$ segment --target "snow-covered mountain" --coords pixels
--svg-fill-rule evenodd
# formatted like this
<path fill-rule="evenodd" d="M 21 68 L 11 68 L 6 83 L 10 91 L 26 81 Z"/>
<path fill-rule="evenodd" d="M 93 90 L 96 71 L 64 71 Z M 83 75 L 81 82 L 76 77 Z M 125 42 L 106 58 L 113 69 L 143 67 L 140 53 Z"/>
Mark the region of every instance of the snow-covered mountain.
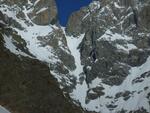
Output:
<path fill-rule="evenodd" d="M 150 11 L 150 0 L 94 0 L 89 6 L 81 8 L 80 10 L 72 14 L 66 28 L 60 26 L 57 17 L 57 9 L 54 0 L 23 0 L 18 2 L 18 0 L 0 0 L 0 24 L 1 28 L 0 31 L 2 35 L 5 47 L 12 53 L 19 57 L 26 57 L 32 59 L 37 59 L 40 61 L 45 63 L 49 68 L 51 74 L 57 79 L 59 85 L 65 97 L 69 96 L 71 101 L 78 106 L 82 107 L 84 112 L 111 113 L 150 113 L 150 35 Z"/>

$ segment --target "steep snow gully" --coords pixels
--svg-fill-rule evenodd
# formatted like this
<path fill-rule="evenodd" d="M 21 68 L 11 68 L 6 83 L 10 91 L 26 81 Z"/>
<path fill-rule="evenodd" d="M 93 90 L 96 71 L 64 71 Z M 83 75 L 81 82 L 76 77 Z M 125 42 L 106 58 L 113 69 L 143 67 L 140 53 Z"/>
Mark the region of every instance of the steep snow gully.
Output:
<path fill-rule="evenodd" d="M 25 15 L 26 20 L 33 24 L 30 26 L 26 25 L 25 20 L 18 19 L 16 16 L 16 11 L 12 10 L 11 10 L 13 6 L 11 6 L 3 5 L 0 9 L 3 13 L 17 21 L 24 29 L 25 30 L 21 30 L 17 28 L 11 28 L 18 32 L 18 36 L 19 34 L 23 40 L 24 39 L 27 44 L 28 45 L 26 45 L 29 51 L 33 56 L 28 55 L 20 50 L 16 49 L 16 45 L 13 44 L 13 40 L 11 36 L 8 36 L 4 34 L 5 47 L 18 56 L 18 55 L 27 56 L 27 57 L 39 59 L 40 61 L 45 62 L 48 64 L 56 64 L 62 62 L 54 52 L 54 48 L 49 45 L 44 46 L 43 47 L 41 42 L 38 38 L 39 36 L 44 37 L 51 34 L 56 30 L 61 29 L 65 37 L 65 39 L 67 43 L 67 48 L 69 51 L 65 50 L 69 54 L 73 56 L 74 58 L 75 63 L 76 67 L 74 70 L 69 70 L 69 75 L 75 77 L 76 79 L 76 85 L 74 89 L 69 94 L 74 103 L 78 103 L 80 105 L 85 109 L 89 111 L 92 111 L 104 113 L 116 113 L 124 108 L 127 112 L 137 110 L 140 108 L 143 108 L 147 110 L 148 113 L 150 113 L 150 110 L 149 101 L 146 97 L 146 96 L 149 92 L 150 88 L 150 78 L 144 79 L 145 78 L 141 79 L 144 81 L 134 84 L 133 85 L 133 81 L 138 78 L 144 73 L 147 73 L 150 69 L 150 57 L 148 57 L 145 63 L 140 66 L 131 67 L 130 71 L 129 69 L 129 74 L 125 79 L 121 85 L 117 86 L 111 86 L 106 84 L 102 82 L 101 78 L 98 77 L 93 80 L 92 80 L 90 84 L 87 84 L 85 80 L 86 76 L 83 71 L 83 65 L 81 64 L 80 51 L 78 48 L 80 44 L 83 40 L 85 35 L 84 33 L 79 35 L 78 37 L 70 36 L 67 35 L 64 27 L 60 27 L 53 25 L 49 25 L 43 26 L 34 24 L 30 19 L 27 14 L 33 10 L 32 8 L 28 9 L 24 6 L 23 12 Z M 112 33 L 110 29 L 106 29 L 104 34 L 100 37 L 99 37 L 97 41 L 104 40 L 106 40 L 110 42 L 117 40 L 124 40 L 128 41 L 132 40 L 132 37 L 126 35 L 122 35 L 117 33 Z M 87 92 L 91 89 L 97 87 L 102 87 L 104 88 L 103 92 L 105 94 L 95 99 L 93 99 L 88 102 L 87 101 Z M 123 50 L 128 53 L 129 51 L 130 50 L 138 48 L 133 44 L 129 44 L 125 46 L 125 47 L 121 45 L 115 45 L 119 50 Z M 125 100 L 124 97 L 120 97 L 117 99 L 115 98 L 117 93 L 122 92 L 127 92 L 125 91 L 132 92 L 129 99 Z M 58 82 L 62 82 L 61 79 L 66 79 L 65 76 L 60 76 L 56 70 L 50 70 L 51 73 L 57 78 Z M 10 113 L 2 107 L 0 105 L 0 113 Z M 112 109 L 106 106 L 112 105 L 116 106 Z M 115 5 L 118 9 L 122 7 L 117 5 L 115 1 Z M 149 90 L 143 91 L 146 86 Z M 84 19 L 88 16 L 88 12 L 84 17 L 83 19 Z M 83 80 L 81 81 L 80 79 L 82 76 Z M 60 89 L 64 87 L 60 85 Z M 100 3 L 98 2 L 93 2 L 96 3 Z M 100 4 L 96 5 L 100 6 Z M 91 91 L 91 93 L 95 93 L 93 92 Z"/>

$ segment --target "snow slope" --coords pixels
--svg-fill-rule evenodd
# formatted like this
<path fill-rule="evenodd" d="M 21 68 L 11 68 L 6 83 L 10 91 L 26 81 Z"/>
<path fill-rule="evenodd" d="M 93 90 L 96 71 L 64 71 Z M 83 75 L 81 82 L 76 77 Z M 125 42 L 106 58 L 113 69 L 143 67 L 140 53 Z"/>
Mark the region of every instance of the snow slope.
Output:
<path fill-rule="evenodd" d="M 0 107 L 0 113 L 10 113 L 8 110 L 1 106 Z"/>
<path fill-rule="evenodd" d="M 31 21 L 27 15 L 32 9 L 28 9 L 28 11 L 24 6 L 24 10 L 23 11 L 25 15 L 26 19 L 26 21 L 31 22 L 29 23 L 33 25 L 30 25 L 30 26 L 25 23 L 25 20 L 18 19 L 16 16 L 17 12 L 17 10 L 21 10 L 18 8 L 15 10 L 10 10 L 15 7 L 12 7 L 14 6 L 9 7 L 5 5 L 2 5 L 4 6 L 0 8 L 0 11 L 5 12 L 3 13 L 9 16 L 7 17 L 10 17 L 17 21 L 24 29 L 25 30 L 21 30 L 17 28 L 12 28 L 18 32 L 18 36 L 19 35 L 25 40 L 27 44 L 27 48 L 28 48 L 30 53 L 32 53 L 35 57 L 36 55 L 36 58 L 44 62 L 51 62 L 55 63 L 59 60 L 53 56 L 52 52 L 52 48 L 50 46 L 42 47 L 42 44 L 41 46 L 39 39 L 38 41 L 37 37 L 42 36 L 44 37 L 45 36 L 51 33 L 53 30 L 51 25 L 44 26 L 40 26 L 35 24 Z M 52 27 L 57 29 L 57 27 L 54 26 Z M 6 38 L 5 39 L 6 41 Z M 7 39 L 8 41 L 8 38 Z"/>
<path fill-rule="evenodd" d="M 12 27 L 26 42 L 30 53 L 38 59 L 43 62 L 54 65 L 61 61 L 54 53 L 54 48 L 49 45 L 43 46 L 38 38 L 39 37 L 45 37 L 53 32 L 54 29 L 62 29 L 64 33 L 67 43 L 67 48 L 71 51 L 65 50 L 66 51 L 73 56 L 75 61 L 76 69 L 72 71 L 68 69 L 70 73 L 66 75 L 62 75 L 55 70 L 49 70 L 57 79 L 59 83 L 61 83 L 62 79 L 66 80 L 68 86 L 73 83 L 68 79 L 75 76 L 77 84 L 71 93 L 69 93 L 70 97 L 72 98 L 74 102 L 82 106 L 86 110 L 99 112 L 106 113 L 116 113 L 123 109 L 127 111 L 127 113 L 132 110 L 137 110 L 141 108 L 144 108 L 150 113 L 149 99 L 146 98 L 150 90 L 150 79 L 148 75 L 144 78 L 140 78 L 142 74 L 150 71 L 150 56 L 145 63 L 140 66 L 135 67 L 131 67 L 130 73 L 126 78 L 122 84 L 118 86 L 110 86 L 103 83 L 101 79 L 97 77 L 96 79 L 91 82 L 88 86 L 85 80 L 86 76 L 83 72 L 83 65 L 81 65 L 80 52 L 78 48 L 83 39 L 85 34 L 81 34 L 80 36 L 76 37 L 66 35 L 64 28 L 58 28 L 57 26 L 53 25 L 42 26 L 34 24 L 29 18 L 27 14 L 33 9 L 26 9 L 25 6 L 23 11 L 25 15 L 27 21 L 33 25 L 27 25 L 24 20 L 18 19 L 16 16 L 17 11 L 21 9 L 17 8 L 14 10 L 10 10 L 14 7 L 10 7 L 3 4 L 3 7 L 0 7 L 0 11 L 11 17 L 17 21 L 24 29 L 22 30 Z M 128 53 L 131 49 L 138 49 L 135 45 L 128 42 L 132 41 L 132 37 L 111 32 L 108 28 L 105 32 L 97 41 L 105 40 L 111 43 L 117 40 L 123 40 L 125 43 L 125 45 L 121 45 L 116 43 L 115 45 L 117 49 L 122 50 Z M 15 54 L 24 56 L 31 57 L 20 50 L 17 50 L 16 46 L 12 42 L 12 37 L 9 37 L 4 34 L 4 37 L 5 47 Z M 104 88 L 103 92 L 106 93 L 105 94 L 95 99 L 91 100 L 87 103 L 87 92 L 91 89 L 96 87 L 100 86 Z M 115 96 L 120 93 L 124 93 L 129 91 L 129 98 L 125 100 L 123 96 L 117 97 Z M 96 1 L 92 4 L 91 12 L 101 7 Z M 134 83 L 134 81 L 138 78 L 142 79 L 142 82 Z M 115 5 L 118 9 L 123 8 L 115 2 Z M 83 20 L 87 18 L 91 14 L 87 13 Z M 47 9 L 46 8 L 39 11 L 39 13 Z M 39 0 L 36 0 L 35 4 L 39 2 Z M 62 88 L 64 87 L 60 84 L 60 88 L 64 89 Z M 0 107 L 0 112 L 4 109 Z M 29 0 L 28 3 L 32 4 Z M 83 80 L 81 81 L 81 77 Z M 107 107 L 112 106 L 113 107 Z"/>
<path fill-rule="evenodd" d="M 146 72 L 150 71 L 150 57 L 148 57 L 147 61 L 142 65 L 137 67 L 133 67 L 130 69 L 130 73 L 121 85 L 117 86 L 111 86 L 104 84 L 100 78 L 96 78 L 96 79 L 92 81 L 88 89 L 88 86 L 85 80 L 81 83 L 79 82 L 76 86 L 76 87 L 70 95 L 74 100 L 80 103 L 82 107 L 90 111 L 93 111 L 105 113 L 115 113 L 122 110 L 123 109 L 127 111 L 128 112 L 138 110 L 141 108 L 143 108 L 147 110 L 147 112 L 150 112 L 150 108 L 148 99 L 146 97 L 150 91 L 150 78 L 143 78 L 143 81 L 139 83 L 133 84 L 133 81 L 141 75 Z M 74 56 L 76 63 L 77 68 L 76 69 L 74 72 L 72 72 L 76 77 L 77 75 L 78 80 L 80 76 L 83 71 L 83 67 L 80 62 L 80 56 L 79 51 L 77 48 L 80 43 L 79 43 L 83 37 L 81 34 L 81 36 L 77 38 L 66 36 L 69 49 L 70 49 L 72 55 Z M 86 103 L 87 93 L 89 89 L 97 87 L 98 86 L 100 86 L 104 88 L 104 93 L 106 94 L 96 99 L 92 100 L 91 99 L 89 103 Z M 132 37 L 122 36 L 118 34 L 114 34 L 109 32 L 109 35 L 108 34 L 108 33 L 102 36 L 99 40 L 103 38 L 104 39 L 113 41 L 116 40 L 121 40 L 123 39 L 128 40 L 132 40 Z M 127 100 L 124 100 L 124 97 L 119 97 L 117 100 L 116 95 L 121 92 L 125 92 L 127 91 L 132 93 L 128 95 L 132 96 Z M 116 105 L 115 109 L 109 108 L 107 107 L 108 105 L 112 105 L 112 102 L 115 107 Z M 145 92 L 144 89 L 145 87 L 149 87 L 148 88 Z M 137 48 L 134 46 L 130 48 L 133 49 Z M 111 97 L 112 98 L 107 98 L 107 97 Z M 107 38 L 108 36 L 111 38 Z"/>

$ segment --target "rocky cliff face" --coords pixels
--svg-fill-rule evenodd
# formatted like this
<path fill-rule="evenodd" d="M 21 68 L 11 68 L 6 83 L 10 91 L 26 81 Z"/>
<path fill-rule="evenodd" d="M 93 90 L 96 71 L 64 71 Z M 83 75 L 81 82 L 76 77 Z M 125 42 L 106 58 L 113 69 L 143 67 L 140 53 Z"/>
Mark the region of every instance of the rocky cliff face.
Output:
<path fill-rule="evenodd" d="M 6 108 L 12 113 L 67 113 L 82 113 L 82 109 L 81 108 L 74 105 L 70 100 L 69 96 L 63 94 L 63 93 L 60 89 L 56 79 L 51 75 L 49 68 L 43 61 L 43 63 L 33 57 L 35 57 L 29 51 L 27 47 L 26 48 L 27 44 L 25 41 L 21 36 L 17 35 L 16 31 L 14 30 L 8 25 L 10 17 L 7 17 L 10 15 L 4 15 L 1 11 L 0 15 L 1 19 L 0 20 L 0 71 L 0 105 L 5 107 Z M 1 107 L 0 108 L 0 113 L 9 113 Z"/>
<path fill-rule="evenodd" d="M 39 25 L 43 25 L 54 24 L 57 22 L 57 13 L 58 15 L 56 5 L 54 0 L 30 0 L 32 1 L 28 0 L 20 0 L 22 1 L 18 0 L 2 0 L 1 2 L 0 0 L 0 4 L 4 4 L 10 6 L 12 11 L 13 10 L 16 11 L 16 17 L 20 19 L 26 19 L 26 17 L 22 11 L 25 9 L 31 9 L 29 10 L 31 11 L 27 10 L 29 11 L 26 13 L 30 19 L 31 20 L 35 23 Z M 16 9 L 18 10 L 15 10 Z"/>
<path fill-rule="evenodd" d="M 9 53 L 14 54 L 15 58 L 22 57 L 23 66 L 27 67 L 31 65 L 30 61 L 38 60 L 36 65 L 40 65 L 35 69 L 39 70 L 34 74 L 41 76 L 49 75 L 45 71 L 46 66 L 40 63 L 39 61 L 44 62 L 48 66 L 51 73 L 57 80 L 63 94 L 69 96 L 70 100 L 87 111 L 82 111 L 85 112 L 118 113 L 150 113 L 150 87 L 149 89 L 150 75 L 149 73 L 150 69 L 150 38 L 149 30 L 150 18 L 149 14 L 150 2 L 149 0 L 111 0 L 113 1 L 106 0 L 94 0 L 89 6 L 81 8 L 82 9 L 72 14 L 66 28 L 62 28 L 57 21 L 57 9 L 54 0 L 27 0 L 19 2 L 16 0 L 7 1 L 3 0 L 0 5 L 0 20 L 1 32 L 4 43 L 2 45 L 9 50 Z M 50 104 L 44 100 L 40 100 L 47 103 L 42 104 L 29 103 L 28 112 L 31 110 L 35 112 L 33 106 L 32 110 L 29 106 L 35 104 L 35 107 L 44 105 L 49 107 L 39 107 L 39 113 L 46 109 L 45 113 L 53 111 L 49 111 L 50 106 L 46 104 Z M 29 68 L 19 68 L 20 72 L 23 77 L 27 75 L 23 71 Z M 70 112 L 74 113 L 78 112 L 78 108 L 73 107 Z M 16 110 L 20 111 L 26 107 L 20 105 Z M 36 80 L 28 80 L 31 81 L 38 81 L 37 85 L 41 86 L 42 82 L 38 82 L 39 78 Z M 66 112 L 67 107 L 63 110 L 58 107 L 61 112 Z M 29 75 L 34 77 L 32 70 Z M 39 89 L 44 91 L 49 94 L 49 93 L 44 90 L 48 90 L 50 89 Z M 22 66 L 20 60 L 17 60 L 20 64 L 16 64 Z M 68 100 L 60 100 L 60 102 L 65 102 Z M 32 84 L 28 87 L 32 89 Z M 35 100 L 40 97 L 35 96 Z M 5 105 L 9 107 L 9 104 L 5 103 Z M 2 98 L 4 101 L 8 99 Z M 11 79 L 16 81 L 16 78 Z M 59 113 L 59 110 L 54 112 Z M 49 78 L 45 79 L 49 81 Z M 30 89 L 26 90 L 30 92 Z M 3 70 L 7 72 L 6 69 Z M 23 95 L 19 93 L 18 95 Z M 48 95 L 44 93 L 43 95 Z"/>
<path fill-rule="evenodd" d="M 149 53 L 148 49 L 150 45 L 149 44 L 149 35 L 148 33 L 149 29 L 147 28 L 149 17 L 147 17 L 148 13 L 145 16 L 146 11 L 149 6 L 149 2 L 146 2 L 122 0 L 123 1 L 113 1 L 109 3 L 108 1 L 96 1 L 90 6 L 79 11 L 73 14 L 70 19 L 67 28 L 67 33 L 75 36 L 85 32 L 84 38 L 80 46 L 81 57 L 82 63 L 85 67 L 84 68 L 89 81 L 88 82 L 97 77 L 103 78 L 103 82 L 110 85 L 120 85 L 129 73 L 129 69 L 133 66 L 139 66 L 145 62 L 148 57 Z M 91 70 L 88 70 L 87 67 L 91 67 Z M 77 22 L 72 22 L 77 18 Z M 146 35 L 141 36 L 142 32 Z"/>
<path fill-rule="evenodd" d="M 57 83 L 53 76 L 50 74 L 49 69 L 45 64 L 38 61 L 39 60 L 32 59 L 25 57 L 18 57 L 15 55 L 11 53 L 3 47 L 3 38 L 4 37 L 0 36 L 0 86 L 0 104 L 5 107 L 9 109 L 12 113 L 43 113 L 41 112 L 50 113 L 82 113 L 82 111 L 70 102 L 69 103 L 69 98 L 64 97 L 64 96 Z"/>
<path fill-rule="evenodd" d="M 85 33 L 83 40 L 79 47 L 81 55 L 81 60 L 86 77 L 86 81 L 89 86 L 89 90 L 87 93 L 87 99 L 89 103 L 92 99 L 94 101 L 99 98 L 99 105 L 98 109 L 103 112 L 114 112 L 112 113 L 121 112 L 137 112 L 144 113 L 149 112 L 149 99 L 144 102 L 142 107 L 138 102 L 133 101 L 135 97 L 136 100 L 140 100 L 140 95 L 144 99 L 143 95 L 148 95 L 149 88 L 145 92 L 144 87 L 149 87 L 147 82 L 146 82 L 149 78 L 145 77 L 140 81 L 133 85 L 134 78 L 141 78 L 140 76 L 144 73 L 149 71 L 150 69 L 148 65 L 149 63 L 149 49 L 150 45 L 149 32 L 150 29 L 148 28 L 149 22 L 149 16 L 148 10 L 150 1 L 128 0 L 115 0 L 111 1 L 103 0 L 98 1 L 94 1 L 88 6 L 90 7 L 82 8 L 80 11 L 76 12 L 71 16 L 66 29 L 68 35 L 78 36 L 83 33 Z M 131 108 L 128 106 L 131 102 L 134 108 Z M 122 97 L 121 96 L 117 97 L 118 93 L 122 93 Z M 139 98 L 136 98 L 135 95 L 139 95 Z M 135 108 L 139 105 L 142 108 Z M 133 96 L 131 100 L 129 95 Z M 145 111 L 140 111 L 139 109 L 143 109 Z M 142 87 L 137 89 L 136 87 Z M 121 98 L 124 98 L 122 102 Z M 111 111 L 107 111 L 106 108 L 109 110 Z M 76 20 L 76 22 L 73 21 Z M 118 90 L 119 91 L 113 91 Z"/>

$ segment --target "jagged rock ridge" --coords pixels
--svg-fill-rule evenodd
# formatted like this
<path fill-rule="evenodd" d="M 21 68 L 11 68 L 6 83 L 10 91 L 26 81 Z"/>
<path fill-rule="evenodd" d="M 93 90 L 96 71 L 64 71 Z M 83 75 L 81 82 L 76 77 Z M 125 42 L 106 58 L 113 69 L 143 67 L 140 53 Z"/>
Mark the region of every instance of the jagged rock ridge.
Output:
<path fill-rule="evenodd" d="M 55 7 L 53 1 L 49 0 L 23 1 L 19 3 L 15 1 L 1 1 L 1 5 L 0 10 L 3 16 L 5 14 L 5 19 L 1 17 L 1 26 L 6 26 L 7 29 L 12 29 L 12 33 L 5 31 L 3 34 L 5 46 L 11 52 L 18 56 L 23 56 L 39 60 L 46 63 L 49 67 L 51 73 L 57 80 L 64 94 L 70 96 L 72 101 L 78 105 L 82 106 L 85 110 L 106 113 L 150 113 L 150 100 L 149 96 L 150 90 L 149 86 L 150 56 L 149 58 L 150 53 L 149 49 L 150 45 L 149 32 L 149 10 L 150 4 L 149 0 L 140 1 L 142 0 L 111 0 L 113 1 L 105 0 L 95 0 L 88 6 L 72 14 L 66 28 L 62 28 L 58 23 L 57 18 L 57 10 L 50 7 Z M 50 18 L 44 16 L 44 15 L 52 11 Z M 44 4 L 49 2 L 53 2 L 50 4 Z M 43 4 L 40 6 L 37 4 L 39 3 Z"/>

